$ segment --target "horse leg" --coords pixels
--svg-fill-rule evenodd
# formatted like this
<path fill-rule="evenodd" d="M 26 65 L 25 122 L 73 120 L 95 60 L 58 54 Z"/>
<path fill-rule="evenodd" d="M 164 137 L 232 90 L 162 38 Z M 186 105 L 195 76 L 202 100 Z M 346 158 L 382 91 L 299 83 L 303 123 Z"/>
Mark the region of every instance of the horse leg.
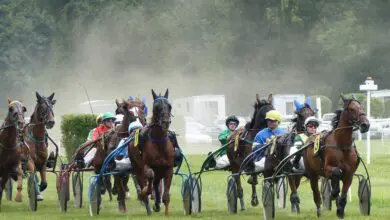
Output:
<path fill-rule="evenodd" d="M 253 181 L 251 185 L 252 189 L 252 194 L 251 205 L 254 207 L 256 207 L 259 203 L 256 190 L 256 186 L 258 182 L 257 177 L 258 179 L 257 175 L 252 175 L 252 177 Z M 244 202 L 243 197 L 243 192 L 241 192 L 241 196 L 239 196 L 241 207 L 242 210 L 245 210 Z M 240 177 L 236 178 L 239 179 L 240 179 Z"/>
<path fill-rule="evenodd" d="M 288 179 L 291 191 L 290 195 L 291 211 L 291 212 L 295 213 L 299 213 L 300 212 L 299 203 L 300 205 L 300 200 L 298 195 L 297 190 L 299 184 L 297 184 L 297 176 L 288 176 Z"/>
<path fill-rule="evenodd" d="M 123 181 L 125 192 L 125 199 L 130 199 L 130 193 L 128 185 L 129 180 L 130 176 L 129 175 L 125 175 L 123 180 L 124 182 Z"/>
<path fill-rule="evenodd" d="M 15 197 L 15 201 L 18 202 L 22 202 L 22 198 L 23 182 L 23 176 L 22 161 L 19 161 L 18 167 L 17 184 L 17 192 Z"/>
<path fill-rule="evenodd" d="M 157 177 L 157 174 L 153 180 L 153 184 L 155 199 L 154 197 L 155 205 L 154 204 L 153 208 L 155 212 L 159 212 L 160 210 L 161 197 L 160 188 L 160 184 L 161 176 L 158 175 Z"/>
<path fill-rule="evenodd" d="M 331 194 L 331 200 L 335 200 L 339 197 L 340 189 L 340 178 L 338 177 L 332 177 L 331 180 L 332 189 Z"/>
<path fill-rule="evenodd" d="M 311 174 L 309 175 L 310 179 L 310 182 L 311 188 L 313 192 L 313 198 L 316 205 L 317 211 L 317 217 L 320 217 L 321 215 L 321 203 L 322 203 L 319 189 L 318 182 L 318 175 L 316 174 Z"/>
<path fill-rule="evenodd" d="M 125 201 L 125 192 L 123 184 L 124 183 L 122 175 L 115 175 L 114 177 L 115 181 L 114 181 L 116 189 L 117 189 L 117 194 L 118 207 L 120 212 L 123 213 L 127 212 Z"/>
<path fill-rule="evenodd" d="M 45 166 L 44 164 L 40 170 L 41 183 L 39 187 L 39 191 L 42 192 L 47 188 L 47 184 L 46 169 L 46 165 Z"/>
<path fill-rule="evenodd" d="M 343 185 L 342 189 L 341 196 L 337 198 L 336 202 L 337 210 L 336 212 L 338 217 L 343 220 L 344 216 L 345 207 L 347 203 L 347 193 L 350 186 L 352 182 L 353 176 L 353 174 L 349 174 L 351 175 L 345 175 L 343 179 L 342 178 Z"/>
<path fill-rule="evenodd" d="M 139 199 L 143 202 L 146 208 L 147 214 L 147 215 L 151 215 L 152 213 L 150 206 L 149 201 L 148 195 L 151 194 L 152 182 L 154 177 L 154 173 L 152 169 L 145 165 L 143 170 L 141 170 L 138 172 L 142 175 L 137 175 L 137 180 L 140 187 Z"/>
<path fill-rule="evenodd" d="M 169 216 L 170 215 L 169 210 L 170 196 L 170 192 L 169 192 L 173 175 L 173 167 L 171 167 L 166 170 L 164 180 L 165 180 L 164 185 L 164 191 L 162 200 L 165 206 L 165 216 Z"/>

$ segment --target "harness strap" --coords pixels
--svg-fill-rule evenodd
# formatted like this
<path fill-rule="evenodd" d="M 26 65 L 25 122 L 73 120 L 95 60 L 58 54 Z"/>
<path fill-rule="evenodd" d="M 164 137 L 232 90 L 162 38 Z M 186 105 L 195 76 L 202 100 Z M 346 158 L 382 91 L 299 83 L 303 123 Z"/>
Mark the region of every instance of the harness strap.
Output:
<path fill-rule="evenodd" d="M 139 143 L 139 139 L 140 129 L 136 129 L 134 139 L 134 147 L 137 147 Z"/>

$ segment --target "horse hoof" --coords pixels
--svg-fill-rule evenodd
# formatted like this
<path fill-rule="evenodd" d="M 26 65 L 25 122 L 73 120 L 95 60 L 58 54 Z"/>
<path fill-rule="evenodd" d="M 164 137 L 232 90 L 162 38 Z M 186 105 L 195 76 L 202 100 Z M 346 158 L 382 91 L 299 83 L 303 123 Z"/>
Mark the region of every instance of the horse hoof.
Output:
<path fill-rule="evenodd" d="M 128 212 L 127 211 L 127 209 L 125 204 L 122 200 L 121 202 L 118 202 L 119 210 L 119 212 L 124 213 Z"/>
<path fill-rule="evenodd" d="M 153 208 L 154 212 L 160 212 L 160 205 L 155 204 L 154 206 L 153 204 Z"/>
<path fill-rule="evenodd" d="M 47 182 L 42 182 L 39 187 L 40 188 L 40 192 L 43 192 L 47 187 Z"/>
<path fill-rule="evenodd" d="M 299 214 L 300 213 L 300 209 L 299 204 L 292 204 L 291 211 L 293 213 Z"/>
<path fill-rule="evenodd" d="M 317 210 L 317 217 L 319 218 L 321 215 L 321 209 L 319 207 Z"/>
<path fill-rule="evenodd" d="M 21 193 L 17 193 L 15 197 L 15 202 L 17 202 L 21 203 L 22 201 L 22 197 Z"/>
<path fill-rule="evenodd" d="M 251 200 L 251 204 L 253 208 L 254 207 L 258 206 L 259 202 L 257 198 L 258 197 L 254 198 Z"/>
<path fill-rule="evenodd" d="M 338 209 L 337 208 L 336 214 L 337 212 L 337 217 L 338 215 L 339 219 L 343 219 L 344 217 L 344 210 Z"/>

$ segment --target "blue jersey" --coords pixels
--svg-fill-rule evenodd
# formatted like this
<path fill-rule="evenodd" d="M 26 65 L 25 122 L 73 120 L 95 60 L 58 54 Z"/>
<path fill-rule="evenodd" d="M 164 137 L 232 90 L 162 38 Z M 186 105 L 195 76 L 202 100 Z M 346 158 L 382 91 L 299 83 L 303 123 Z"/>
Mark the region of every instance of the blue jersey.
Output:
<path fill-rule="evenodd" d="M 255 142 L 261 145 L 262 145 L 269 142 L 274 136 L 279 136 L 284 134 L 287 132 L 283 129 L 281 128 L 277 128 L 274 130 L 269 129 L 271 128 L 265 128 L 256 134 L 254 141 Z"/>
<path fill-rule="evenodd" d="M 266 128 L 257 133 L 256 137 L 255 135 L 254 143 L 253 147 L 254 145 L 253 151 L 255 151 L 261 147 L 265 144 L 269 143 L 273 137 L 282 135 L 286 133 L 286 132 L 284 129 L 278 128 L 274 130 L 269 129 L 271 128 Z M 262 150 L 257 153 L 256 154 L 256 162 L 265 156 L 265 150 Z"/>

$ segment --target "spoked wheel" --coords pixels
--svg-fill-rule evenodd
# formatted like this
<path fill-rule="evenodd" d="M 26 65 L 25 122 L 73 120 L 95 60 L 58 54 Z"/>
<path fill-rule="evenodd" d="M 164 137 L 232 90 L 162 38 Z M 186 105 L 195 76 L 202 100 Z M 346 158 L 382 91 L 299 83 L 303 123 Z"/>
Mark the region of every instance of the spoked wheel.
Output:
<path fill-rule="evenodd" d="M 279 178 L 277 185 L 277 191 L 278 207 L 283 209 L 286 208 L 286 199 L 288 187 L 287 186 L 287 178 L 285 177 L 281 177 L 283 178 Z"/>
<path fill-rule="evenodd" d="M 35 176 L 35 173 L 30 173 L 28 179 L 27 187 L 29 200 L 29 205 L 31 209 L 31 210 L 35 212 L 37 209 L 37 184 Z"/>
<path fill-rule="evenodd" d="M 69 177 L 68 173 L 63 173 L 65 174 L 61 175 L 60 183 L 59 200 L 60 209 L 62 212 L 66 212 L 67 210 L 67 206 L 69 199 Z"/>
<path fill-rule="evenodd" d="M 274 193 L 274 191 L 273 184 L 269 181 L 265 181 L 263 185 L 262 195 L 262 199 L 264 214 L 264 219 L 268 220 L 269 219 L 274 219 L 275 215 Z"/>
<path fill-rule="evenodd" d="M 89 194 L 88 192 L 89 198 L 89 208 L 90 214 L 91 216 L 95 216 L 99 215 L 100 210 L 101 198 L 101 186 L 102 182 L 101 178 L 97 177 L 96 177 L 92 179 L 92 180 L 89 187 Z"/>
<path fill-rule="evenodd" d="M 229 179 L 228 184 L 227 190 L 227 194 L 228 210 L 229 214 L 236 214 L 237 212 L 237 205 L 238 195 L 236 181 L 234 177 L 233 177 Z"/>
<path fill-rule="evenodd" d="M 5 187 L 6 193 L 6 198 L 8 201 L 12 201 L 12 196 L 13 186 L 13 182 L 11 178 L 9 178 L 7 182 Z"/>
<path fill-rule="evenodd" d="M 190 177 L 186 179 L 186 180 L 183 187 L 183 195 L 182 193 L 183 198 L 183 202 L 184 212 L 186 215 L 190 215 L 194 213 L 199 213 L 201 210 L 201 192 L 200 185 L 198 180 L 191 177 Z"/>
<path fill-rule="evenodd" d="M 83 188 L 82 173 L 78 172 L 74 175 L 73 174 L 73 179 L 72 184 L 73 182 L 73 193 L 75 201 L 74 202 L 74 207 L 77 208 L 82 208 L 82 204 L 83 196 L 82 197 L 83 192 Z"/>
<path fill-rule="evenodd" d="M 325 210 L 329 210 L 329 212 L 332 208 L 332 204 L 331 193 L 332 189 L 331 184 L 331 180 L 326 178 L 321 178 L 321 193 L 323 202 L 323 206 Z"/>
<path fill-rule="evenodd" d="M 359 182 L 358 194 L 359 200 L 360 213 L 363 215 L 367 216 L 370 215 L 371 201 L 371 188 L 369 184 L 369 182 L 366 178 L 362 177 Z"/>

